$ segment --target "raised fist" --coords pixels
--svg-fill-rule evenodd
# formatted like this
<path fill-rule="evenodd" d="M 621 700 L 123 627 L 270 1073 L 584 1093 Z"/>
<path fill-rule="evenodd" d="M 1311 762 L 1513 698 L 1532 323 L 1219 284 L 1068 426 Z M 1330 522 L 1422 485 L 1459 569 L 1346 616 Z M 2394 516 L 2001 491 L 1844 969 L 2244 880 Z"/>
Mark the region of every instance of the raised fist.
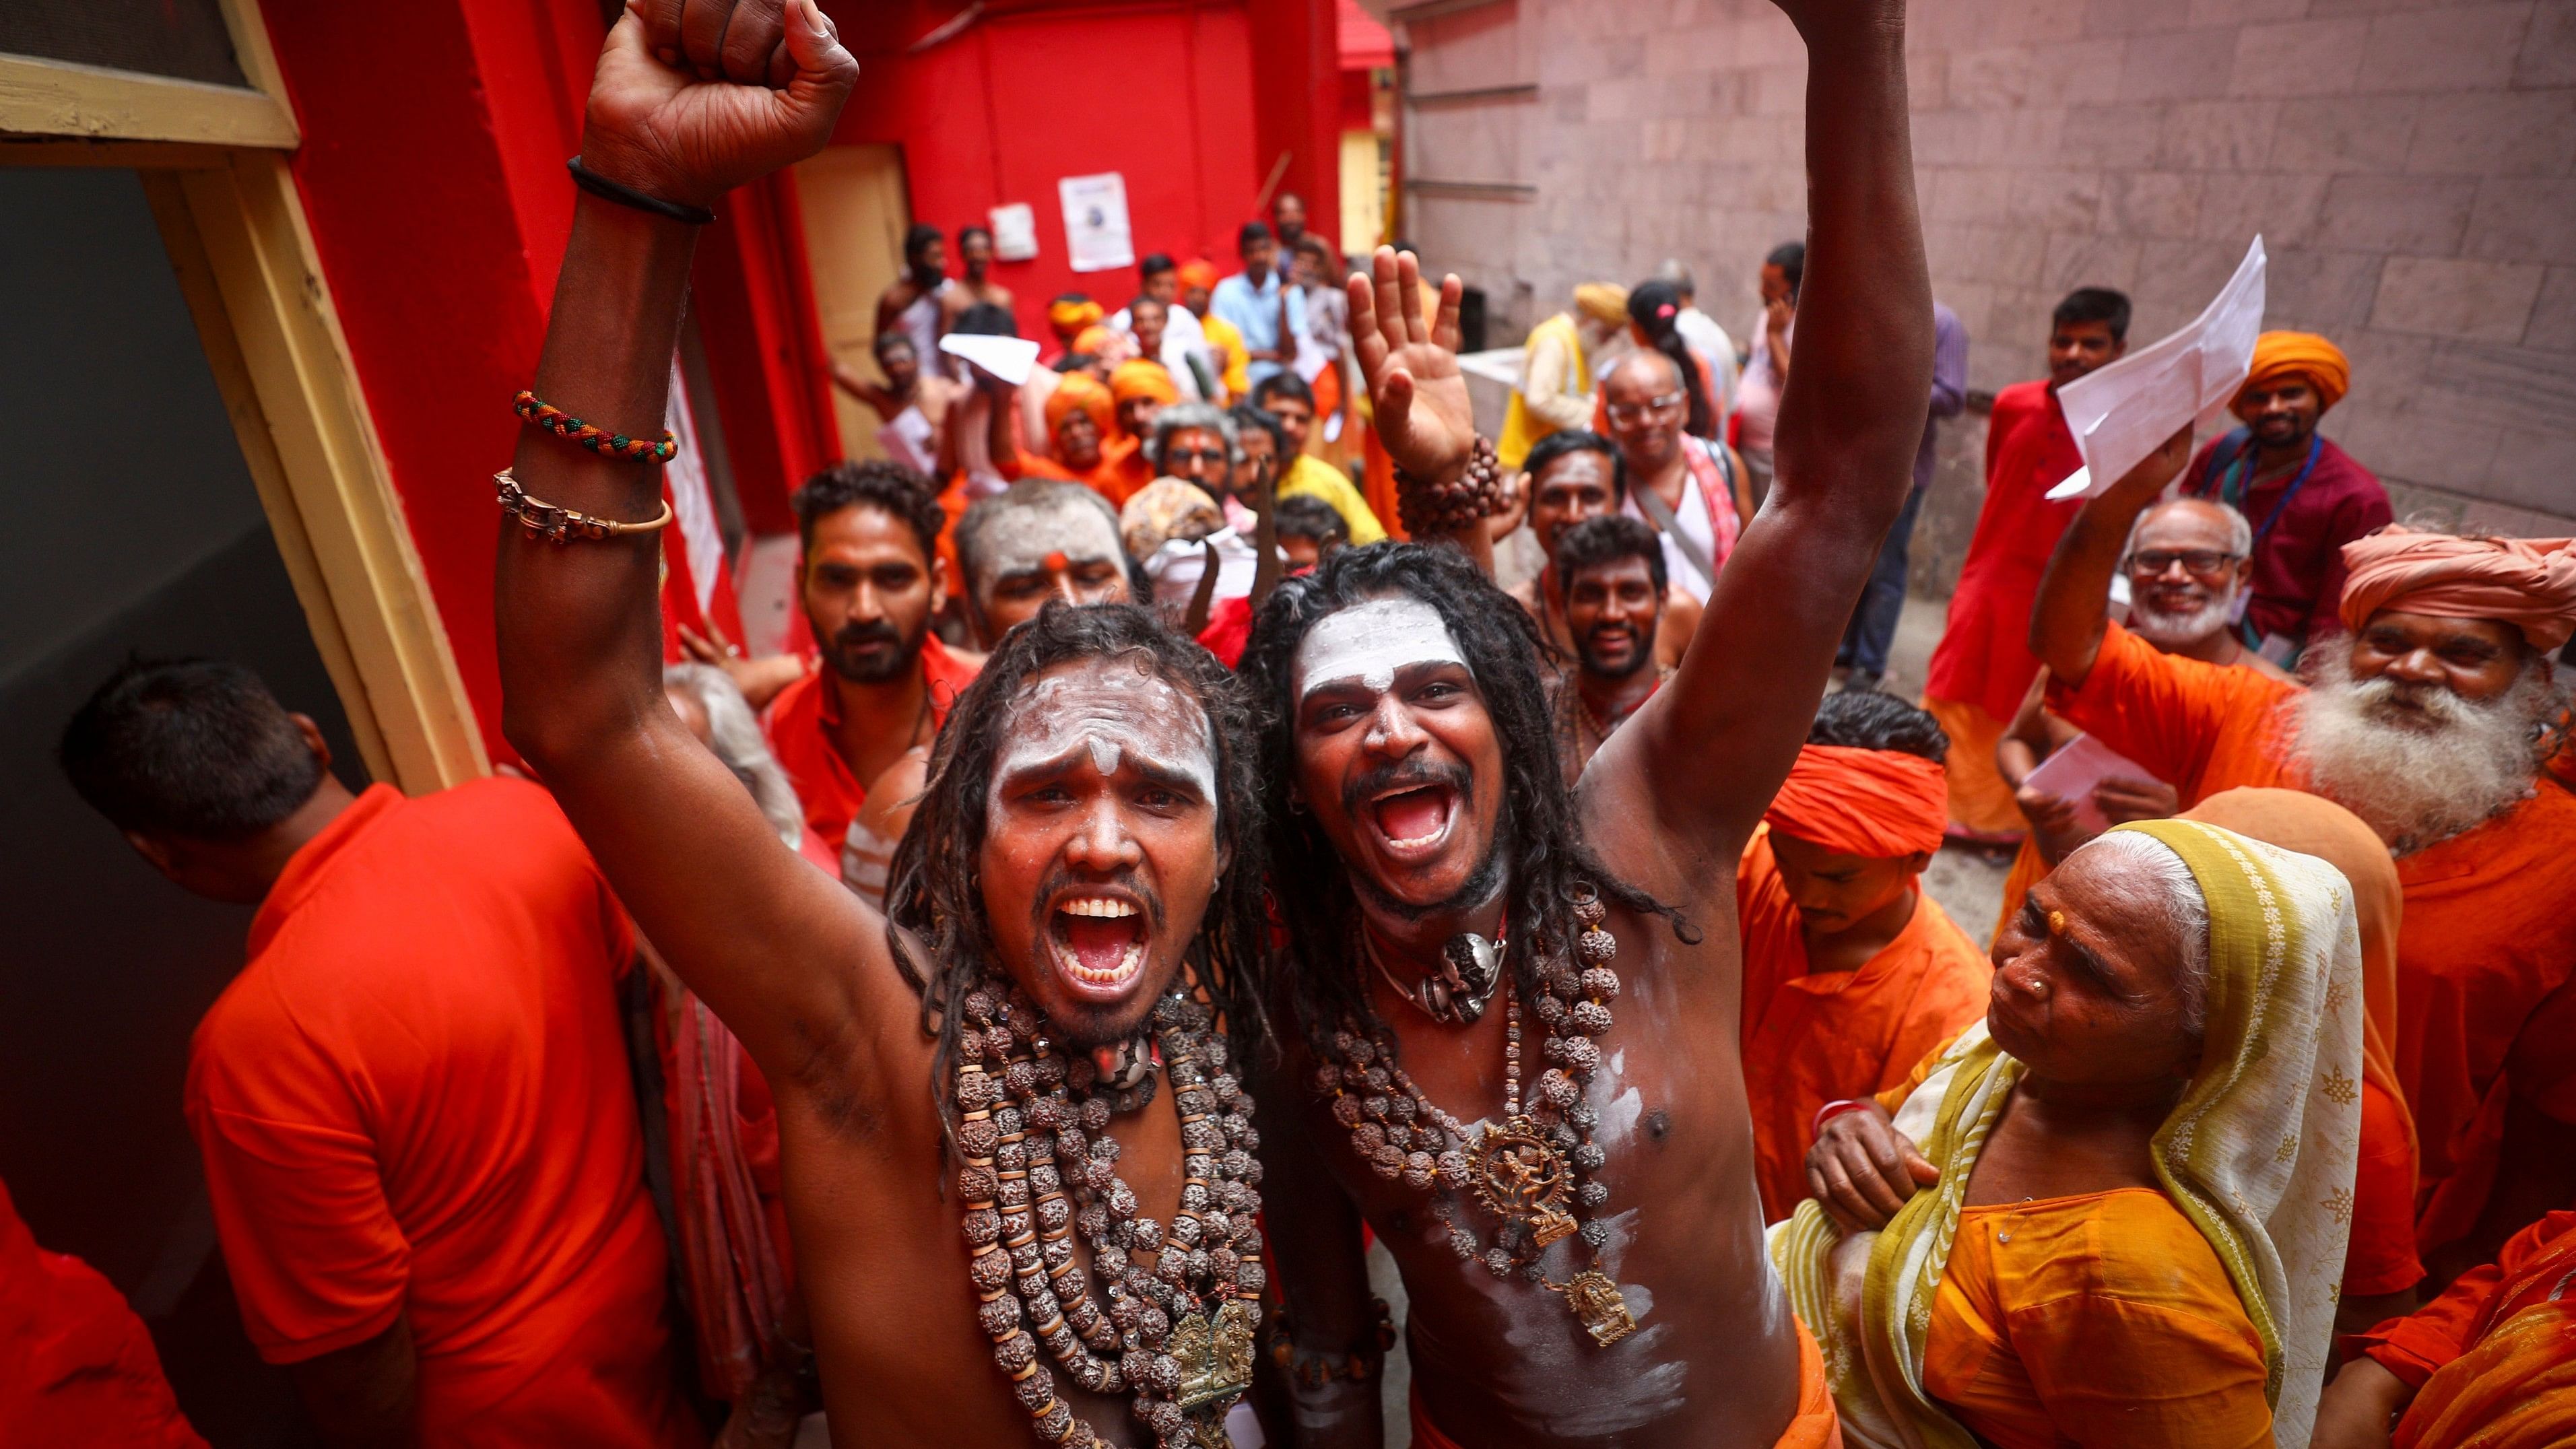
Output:
<path fill-rule="evenodd" d="M 815 0 L 629 0 L 602 49 L 587 107 L 581 160 L 590 171 L 664 200 L 705 207 L 736 186 L 813 154 L 825 144 L 857 77 L 858 67 Z"/>

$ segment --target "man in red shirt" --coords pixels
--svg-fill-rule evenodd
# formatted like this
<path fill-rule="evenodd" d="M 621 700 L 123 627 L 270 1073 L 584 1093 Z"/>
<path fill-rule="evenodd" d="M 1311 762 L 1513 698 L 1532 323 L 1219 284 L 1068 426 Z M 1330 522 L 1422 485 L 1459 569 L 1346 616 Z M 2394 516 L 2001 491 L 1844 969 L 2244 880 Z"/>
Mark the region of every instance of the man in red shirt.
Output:
<path fill-rule="evenodd" d="M 2040 667 L 2025 641 L 2033 599 L 2055 542 L 2081 506 L 2079 500 L 2048 502 L 2044 494 L 2083 464 L 2057 399 L 2057 389 L 2124 355 L 2131 304 L 2121 292 L 2087 286 L 2068 294 L 2054 310 L 2048 348 L 2049 378 L 2010 385 L 1995 396 L 1986 437 L 1986 493 L 1940 639 L 1930 662 L 1923 704 L 1948 736 L 1949 809 L 1955 832 L 1992 843 L 2011 844 L 2028 828 L 1996 766 L 1994 750 Z"/>
<path fill-rule="evenodd" d="M 165 1379 L 152 1341 L 142 1322 L 110 1283 L 80 1258 L 42 1250 L 17 1214 L 4 1184 L 0 1184 L 0 1425 L 14 1449 L 87 1449 L 108 1444 L 124 1449 L 204 1449 L 205 1443 L 181 1412 Z"/>
<path fill-rule="evenodd" d="M 802 800 L 808 823 L 825 842 L 842 842 L 872 783 L 915 745 L 928 744 L 981 663 L 980 656 L 953 655 L 930 630 L 930 621 L 945 603 L 950 581 L 936 544 L 946 517 L 928 483 L 896 464 L 841 463 L 809 480 L 793 497 L 804 542 L 798 592 L 822 665 L 787 687 L 770 703 L 765 721 L 771 744 Z"/>
<path fill-rule="evenodd" d="M 2336 631 L 2336 612 L 2345 576 L 2341 547 L 2393 521 L 2390 500 L 2378 479 L 2317 430 L 2321 417 L 2347 393 L 2350 379 L 2349 362 L 2332 341 L 2314 334 L 2273 330 L 2258 338 L 2248 377 L 2231 407 L 2244 425 L 2203 448 L 2185 477 L 2184 492 L 2229 502 L 2253 522 L 2250 597 L 2239 628 L 2245 642 L 2283 664 L 2311 637 Z"/>
<path fill-rule="evenodd" d="M 335 1444 L 536 1445 L 693 1449 L 704 1437 L 678 1397 L 666 1312 L 666 1249 L 643 1183 L 643 1150 L 614 989 L 634 950 L 623 912 L 547 792 L 528 782 L 493 778 L 411 801 L 383 784 L 354 797 L 330 774 L 328 749 L 311 719 L 286 712 L 253 673 L 223 662 L 133 662 L 111 677 L 66 726 L 60 758 L 76 790 L 176 885 L 215 900 L 257 905 L 245 966 L 195 1032 L 185 1106 L 202 1153 L 221 1243 L 251 1339 L 266 1360 L 289 1366 L 316 1421 Z"/>

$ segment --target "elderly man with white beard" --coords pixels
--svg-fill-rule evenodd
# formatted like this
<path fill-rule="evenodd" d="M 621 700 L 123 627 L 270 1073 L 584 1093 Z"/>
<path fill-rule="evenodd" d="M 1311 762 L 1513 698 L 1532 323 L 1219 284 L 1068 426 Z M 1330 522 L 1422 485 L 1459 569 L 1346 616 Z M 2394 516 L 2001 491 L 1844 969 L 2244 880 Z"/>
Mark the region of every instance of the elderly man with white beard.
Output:
<path fill-rule="evenodd" d="M 2220 667 L 2249 669 L 2286 683 L 2291 676 L 2243 644 L 2231 626 L 2250 587 L 2252 526 L 2238 510 L 2222 502 L 2180 496 L 2154 503 L 2139 516 L 2119 564 L 2130 594 L 2125 628 L 2158 650 Z M 2043 706 L 2048 677 L 2044 670 L 2033 682 L 2019 711 L 1995 749 L 1997 767 L 2033 829 L 2024 838 L 2005 882 L 1995 936 L 2017 917 L 2028 889 L 2071 853 L 2099 833 L 2079 820 L 2080 801 L 2059 797 L 2027 781 L 2040 762 L 2085 733 Z M 2183 808 L 2169 781 L 2112 776 L 2097 784 L 2091 797 L 2106 826 L 2167 817 Z"/>
<path fill-rule="evenodd" d="M 2576 1190 L 2576 891 L 2576 796 L 2541 769 L 2566 703 L 2550 659 L 2576 629 L 2576 546 L 2565 540 L 2467 539 L 2392 527 L 2344 546 L 2348 576 L 2338 609 L 2345 635 L 2313 640 L 2301 664 L 2307 688 L 2162 652 L 2105 619 L 2102 601 L 2132 519 L 2173 479 L 2188 452 L 2188 429 L 2085 508 L 2057 547 L 2033 615 L 2031 645 L 2051 671 L 2047 707 L 2175 785 L 2184 807 L 2237 785 L 2305 788 L 2351 809 L 2391 847 L 2405 895 L 2398 951 L 2398 1072 L 2421 1142 L 2416 1240 L 2438 1275 L 2447 1258 L 2477 1251 Z"/>

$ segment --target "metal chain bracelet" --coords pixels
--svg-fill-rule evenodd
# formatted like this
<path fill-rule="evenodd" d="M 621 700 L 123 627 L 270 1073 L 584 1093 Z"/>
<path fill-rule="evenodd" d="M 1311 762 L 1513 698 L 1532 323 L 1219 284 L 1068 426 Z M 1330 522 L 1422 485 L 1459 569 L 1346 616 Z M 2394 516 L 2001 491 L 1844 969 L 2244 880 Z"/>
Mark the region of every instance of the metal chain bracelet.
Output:
<path fill-rule="evenodd" d="M 517 519 L 529 533 L 559 545 L 578 540 L 599 540 L 658 531 L 671 523 L 675 514 L 669 498 L 664 498 L 659 516 L 647 522 L 633 523 L 605 519 L 534 499 L 520 486 L 508 468 L 494 475 L 499 505 L 505 517 Z"/>

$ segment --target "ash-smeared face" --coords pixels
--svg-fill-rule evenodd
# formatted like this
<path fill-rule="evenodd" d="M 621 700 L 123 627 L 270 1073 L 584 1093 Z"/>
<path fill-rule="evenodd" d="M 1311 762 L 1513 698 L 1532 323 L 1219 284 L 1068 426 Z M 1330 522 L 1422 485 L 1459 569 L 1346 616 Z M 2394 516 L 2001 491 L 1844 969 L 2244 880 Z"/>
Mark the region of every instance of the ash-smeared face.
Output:
<path fill-rule="evenodd" d="M 1014 699 L 989 786 L 979 882 L 1001 965 L 1034 999 L 1069 1043 L 1086 1047 L 1124 1040 L 1137 1030 L 1178 969 L 1229 856 L 1221 836 L 1216 746 L 1204 707 L 1158 674 L 1140 654 L 1063 663 L 1031 677 Z"/>
<path fill-rule="evenodd" d="M 1439 613 L 1420 599 L 1398 595 L 1354 604 L 1314 623 L 1296 656 L 1298 794 L 1351 870 L 1364 898 L 1383 910 L 1410 917 L 1475 903 L 1495 885 L 1504 766 L 1500 743 L 1465 655 Z"/>

